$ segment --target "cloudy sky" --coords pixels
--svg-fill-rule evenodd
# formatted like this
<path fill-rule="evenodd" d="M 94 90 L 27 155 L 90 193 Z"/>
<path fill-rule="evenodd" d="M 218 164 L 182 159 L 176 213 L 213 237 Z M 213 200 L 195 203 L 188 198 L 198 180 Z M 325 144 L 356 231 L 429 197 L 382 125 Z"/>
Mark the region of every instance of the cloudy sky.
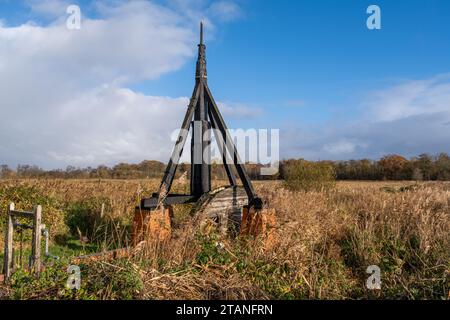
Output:
<path fill-rule="evenodd" d="M 377 158 L 385 154 L 398 153 L 409 157 L 423 153 L 450 152 L 450 24 L 448 20 L 450 2 L 442 0 L 383 1 L 316 1 L 200 0 L 130 1 L 0 0 L 0 162 L 14 167 L 18 164 L 36 164 L 45 168 L 63 168 L 68 165 L 83 166 L 111 165 L 122 161 L 139 162 L 145 159 L 167 160 L 173 146 L 171 136 L 181 123 L 194 82 L 198 22 L 203 19 L 206 25 L 209 84 L 230 128 L 280 128 L 280 152 L 282 157 L 301 157 L 313 160 L 322 159 Z M 382 13 L 382 30 L 367 30 L 367 8 L 373 2 L 378 3 Z M 71 30 L 66 27 L 67 6 L 77 4 L 82 11 L 81 30 Z"/>

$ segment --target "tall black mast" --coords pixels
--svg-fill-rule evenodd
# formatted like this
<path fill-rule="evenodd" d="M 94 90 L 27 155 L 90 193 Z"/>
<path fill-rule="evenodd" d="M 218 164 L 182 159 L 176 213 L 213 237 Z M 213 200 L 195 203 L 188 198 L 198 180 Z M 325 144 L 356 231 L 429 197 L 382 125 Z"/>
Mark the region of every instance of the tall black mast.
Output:
<path fill-rule="evenodd" d="M 205 86 L 207 83 L 206 56 L 206 47 L 203 42 L 203 22 L 200 25 L 200 42 L 198 46 L 198 56 L 196 68 L 196 84 L 199 88 L 199 99 L 195 109 L 194 118 L 192 125 L 191 156 L 191 194 L 198 197 L 211 191 L 211 160 L 210 151 L 211 137 L 210 132 L 211 127 L 208 121 L 208 104 L 205 98 Z"/>

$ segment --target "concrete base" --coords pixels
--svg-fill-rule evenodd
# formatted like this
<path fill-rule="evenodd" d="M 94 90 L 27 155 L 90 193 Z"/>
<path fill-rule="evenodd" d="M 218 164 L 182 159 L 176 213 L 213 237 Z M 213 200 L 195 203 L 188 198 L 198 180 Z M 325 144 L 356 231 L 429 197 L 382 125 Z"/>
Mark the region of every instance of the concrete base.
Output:
<path fill-rule="evenodd" d="M 163 242 L 170 239 L 172 231 L 171 219 L 173 215 L 173 206 L 164 206 L 166 207 L 156 210 L 143 210 L 139 208 L 136 208 L 133 224 L 132 245 L 136 246 L 143 241 L 150 241 Z"/>
<path fill-rule="evenodd" d="M 262 239 L 266 248 L 272 247 L 275 241 L 276 212 L 275 209 L 259 209 L 259 210 L 245 206 L 244 205 L 240 231 L 240 235 L 248 235 L 258 237 Z"/>

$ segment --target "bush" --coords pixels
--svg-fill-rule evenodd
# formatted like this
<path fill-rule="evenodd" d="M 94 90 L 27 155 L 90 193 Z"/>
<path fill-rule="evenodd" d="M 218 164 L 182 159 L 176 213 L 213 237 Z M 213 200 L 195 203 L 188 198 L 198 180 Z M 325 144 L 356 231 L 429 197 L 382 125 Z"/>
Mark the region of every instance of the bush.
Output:
<path fill-rule="evenodd" d="M 50 232 L 52 239 L 55 235 L 67 233 L 67 228 L 64 222 L 64 214 L 62 208 L 63 204 L 54 197 L 45 194 L 44 190 L 38 187 L 27 184 L 11 185 L 5 185 L 0 186 L 0 233 L 4 232 L 6 225 L 7 217 L 6 212 L 8 207 L 11 202 L 15 202 L 15 209 L 23 211 L 32 211 L 38 205 L 42 205 L 42 223 L 46 225 Z"/>
<path fill-rule="evenodd" d="M 10 289 L 9 294 L 4 298 L 15 300 L 92 300 L 98 299 L 95 295 L 87 292 L 84 287 L 77 291 L 66 288 L 66 285 L 69 275 L 66 271 L 67 269 L 66 261 L 58 261 L 50 266 L 48 264 L 39 277 L 38 277 L 23 269 L 19 269 L 15 272 L 13 274 L 10 281 Z"/>
<path fill-rule="evenodd" d="M 218 265 L 226 265 L 231 262 L 231 256 L 228 251 L 224 250 L 219 240 L 219 236 L 215 234 L 206 235 L 196 234 L 197 241 L 201 247 L 201 251 L 197 255 L 196 260 L 198 264 L 203 265 L 213 264 Z"/>
<path fill-rule="evenodd" d="M 102 261 L 80 265 L 81 273 L 81 286 L 79 290 L 70 289 L 65 286 L 70 275 L 67 272 L 67 261 L 60 261 L 56 262 L 51 266 L 46 266 L 42 273 L 37 277 L 22 269 L 18 270 L 12 275 L 9 294 L 6 298 L 15 300 L 22 299 L 53 300 L 128 300 L 140 298 L 143 288 L 143 284 L 139 270 L 136 265 L 125 259 L 111 261 L 111 263 Z"/>
<path fill-rule="evenodd" d="M 282 171 L 284 179 L 284 186 L 290 190 L 297 191 L 322 191 L 332 189 L 335 185 L 336 176 L 334 167 L 324 162 L 310 162 L 303 160 L 292 160 L 284 164 Z"/>
<path fill-rule="evenodd" d="M 84 241 L 93 244 L 102 245 L 106 249 L 113 249 L 122 247 L 128 243 L 128 239 L 131 229 L 129 222 L 126 216 L 116 217 L 112 217 L 108 214 L 100 215 L 102 204 L 108 202 L 104 199 L 97 199 L 93 198 L 82 201 L 69 203 L 66 212 L 65 221 L 68 227 L 71 236 L 77 238 L 82 237 Z M 105 211 L 111 210 L 109 206 L 105 206 Z"/>
<path fill-rule="evenodd" d="M 105 300 L 129 300 L 141 298 L 144 286 L 138 266 L 126 259 L 120 259 L 106 263 L 101 261 L 94 263 L 81 265 L 81 273 L 83 281 L 82 282 L 82 289 L 93 295 L 98 299 Z"/>
<path fill-rule="evenodd" d="M 91 201 L 87 201 L 72 203 L 68 206 L 66 216 L 66 223 L 72 236 L 78 237 L 80 232 L 84 235 L 90 239 L 94 234 L 99 223 L 99 216 L 95 210 L 95 206 Z"/>

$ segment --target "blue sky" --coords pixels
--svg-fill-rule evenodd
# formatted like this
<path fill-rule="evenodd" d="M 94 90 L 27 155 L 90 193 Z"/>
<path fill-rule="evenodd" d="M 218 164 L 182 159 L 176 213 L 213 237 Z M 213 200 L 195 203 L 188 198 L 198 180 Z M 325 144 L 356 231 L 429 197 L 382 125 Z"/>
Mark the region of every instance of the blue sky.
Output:
<path fill-rule="evenodd" d="M 73 52 L 53 45 L 60 40 L 56 27 L 63 25 L 67 16 L 63 10 L 68 3 L 64 1 L 18 1 L 0 0 L 0 18 L 3 34 L 10 30 L 13 36 L 0 38 L 0 51 L 25 50 L 24 46 L 14 47 L 11 39 L 18 37 L 14 43 L 29 42 L 21 31 L 27 24 L 53 51 L 37 51 L 35 60 L 54 82 L 49 80 L 42 90 L 49 90 L 61 99 L 54 98 L 52 110 L 45 109 L 49 102 L 43 101 L 42 114 L 71 109 L 67 105 L 76 105 L 83 95 L 94 114 L 101 114 L 107 107 L 93 103 L 129 89 L 126 106 L 137 99 L 169 98 L 167 108 L 148 114 L 158 124 L 166 120 L 171 130 L 178 127 L 183 111 L 176 101 L 190 96 L 193 87 L 198 21 L 205 18 L 209 84 L 216 99 L 224 105 L 226 119 L 231 128 L 280 128 L 282 157 L 302 157 L 313 160 L 324 159 L 376 158 L 391 152 L 411 156 L 424 152 L 449 152 L 450 94 L 450 2 L 445 0 L 382 1 L 346 0 L 295 1 L 249 0 L 223 1 L 181 0 L 140 2 L 132 6 L 125 1 L 70 1 L 80 6 L 86 23 L 74 38 L 89 45 Z M 91 127 L 73 127 L 65 139 L 51 141 L 51 132 L 19 147 L 15 142 L 16 153 L 0 160 L 12 164 L 34 161 L 44 167 L 109 163 L 120 161 L 138 161 L 143 158 L 165 159 L 171 150 L 164 134 L 123 127 L 119 145 L 116 138 L 104 142 L 119 119 L 99 119 L 104 131 L 89 131 Z M 367 7 L 375 3 L 381 8 L 382 30 L 370 30 L 366 27 Z M 72 60 L 77 61 L 76 78 L 58 69 Z M 141 143 L 147 153 L 137 152 L 139 140 L 151 140 L 156 133 L 159 143 Z M 45 154 L 25 158 L 26 148 L 45 150 Z M 135 50 L 125 51 L 129 37 L 136 37 Z M 5 135 L 0 142 L 0 151 L 6 150 L 11 139 Z M 138 22 L 127 30 L 117 29 L 126 20 Z M 87 137 L 74 139 L 71 132 L 83 129 Z M 100 27 L 101 20 L 115 28 L 108 34 Z M 86 75 L 79 68 L 102 70 L 100 76 L 96 73 Z M 26 63 L 17 62 L 27 75 L 26 66 L 34 57 L 26 55 Z M 97 38 L 105 48 L 96 55 L 90 52 L 96 49 Z M 154 37 L 145 27 L 166 31 Z M 66 88 L 54 87 L 65 82 L 72 91 L 63 97 Z M 48 126 L 64 131 L 55 118 Z M 160 22 L 157 14 L 168 14 L 166 21 Z M 101 42 L 106 36 L 119 43 Z M 118 91 L 104 93 L 105 86 Z M 79 118 L 80 122 L 92 120 L 92 114 L 87 118 Z M 145 18 L 137 19 L 132 15 L 146 14 Z M 104 150 L 108 157 L 103 156 L 94 150 Z M 22 128 L 24 138 L 31 133 Z M 174 114 L 172 119 L 160 112 Z M 113 14 L 104 8 L 116 8 Z M 137 50 L 145 50 L 137 56 L 133 56 Z M 171 48 L 171 41 L 180 45 Z M 38 74 L 33 65 L 31 74 Z M 26 108 L 23 101 L 17 108 Z M 100 69 L 98 59 L 104 59 Z"/>
<path fill-rule="evenodd" d="M 240 1 L 244 14 L 243 18 L 221 27 L 216 40 L 208 42 L 209 81 L 218 99 L 244 102 L 262 107 L 268 115 L 268 122 L 274 120 L 297 120 L 309 122 L 332 120 L 335 113 L 344 113 L 346 118 L 358 111 L 358 101 L 366 92 L 407 79 L 422 79 L 450 71 L 450 24 L 448 20 L 450 1 L 407 1 L 352 1 L 335 1 Z M 192 75 L 195 64 L 193 60 L 179 71 L 162 78 L 157 84 L 138 87 L 146 92 L 155 90 L 164 95 L 181 95 L 192 87 Z M 366 28 L 366 8 L 375 2 L 382 8 L 382 31 L 371 31 Z M 303 102 L 301 106 L 285 108 L 296 101 Z M 173 86 L 180 82 L 184 86 Z"/>

